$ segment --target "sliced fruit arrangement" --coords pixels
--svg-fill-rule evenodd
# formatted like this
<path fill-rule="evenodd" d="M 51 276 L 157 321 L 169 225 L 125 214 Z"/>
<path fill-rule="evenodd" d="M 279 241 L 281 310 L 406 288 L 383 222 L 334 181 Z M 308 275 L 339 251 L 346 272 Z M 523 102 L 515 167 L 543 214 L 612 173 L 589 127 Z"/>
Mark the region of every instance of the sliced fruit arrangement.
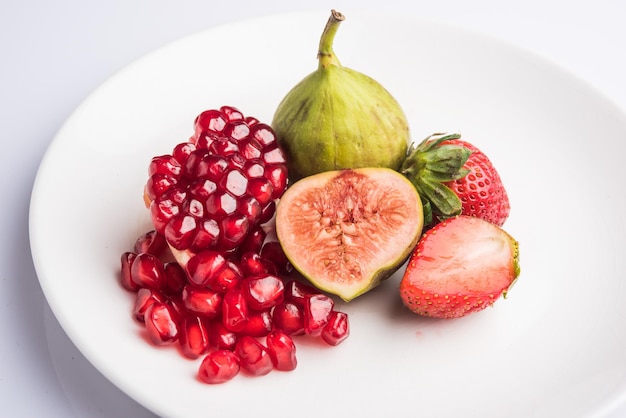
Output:
<path fill-rule="evenodd" d="M 479 311 L 491 305 L 501 296 L 505 296 L 520 274 L 518 243 L 507 233 L 498 226 L 477 217 L 461 215 L 443 221 L 424 233 L 410 259 L 400 284 L 400 294 L 405 305 L 416 314 L 440 318 L 455 318 Z"/>
<path fill-rule="evenodd" d="M 407 258 L 415 245 L 422 231 L 422 205 L 417 191 L 407 179 L 396 171 L 385 168 L 362 168 L 350 170 L 329 171 L 307 177 L 296 182 L 286 191 L 279 203 L 276 216 L 276 230 L 279 241 L 292 265 L 318 288 L 349 301 L 373 288 L 397 270 Z"/>
<path fill-rule="evenodd" d="M 143 196 L 154 228 L 137 238 L 134 247 L 121 255 L 121 285 L 135 295 L 131 316 L 143 327 L 147 341 L 156 346 L 175 345 L 186 359 L 201 359 L 197 373 L 198 380 L 212 384 L 228 382 L 242 371 L 251 376 L 264 376 L 273 370 L 288 371 L 297 368 L 296 341 L 300 338 L 317 338 L 332 347 L 341 344 L 350 334 L 348 315 L 335 308 L 335 295 L 347 302 L 371 290 L 407 263 L 399 288 L 401 301 L 415 314 L 441 318 L 458 318 L 485 308 L 507 293 L 520 274 L 518 242 L 501 228 L 511 212 L 508 196 L 498 172 L 485 154 L 458 134 L 435 134 L 409 147 L 408 123 L 397 101 L 376 80 L 341 65 L 333 50 L 333 39 L 344 16 L 333 10 L 320 39 L 317 70 L 298 83 L 280 102 L 270 126 L 229 106 L 204 111 L 195 118 L 191 138 L 174 146 L 170 153 L 151 158 Z"/>
<path fill-rule="evenodd" d="M 462 214 L 482 218 L 499 226 L 503 225 L 509 215 L 510 209 L 509 199 L 499 174 L 487 156 L 474 145 L 462 139 L 460 134 L 433 134 L 418 144 L 412 145 L 400 171 L 409 178 L 420 193 L 424 206 L 425 225 L 429 227 L 442 220 Z"/>

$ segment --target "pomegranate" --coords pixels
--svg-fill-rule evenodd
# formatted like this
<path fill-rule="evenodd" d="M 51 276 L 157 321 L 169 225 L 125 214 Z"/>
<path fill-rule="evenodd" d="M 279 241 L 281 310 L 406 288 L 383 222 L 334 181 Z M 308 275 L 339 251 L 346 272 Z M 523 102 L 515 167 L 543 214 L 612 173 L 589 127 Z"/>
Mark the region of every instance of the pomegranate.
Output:
<path fill-rule="evenodd" d="M 290 277 L 293 270 L 279 243 L 268 237 L 275 236 L 273 218 L 276 205 L 287 185 L 285 160 L 270 128 L 253 118 L 245 117 L 235 108 L 228 106 L 203 112 L 196 118 L 192 139 L 174 147 L 171 154 L 154 157 L 149 164 L 149 178 L 145 187 L 145 196 L 154 228 L 138 237 L 131 250 L 121 253 L 119 281 L 124 289 L 136 295 L 130 314 L 139 326 L 143 327 L 150 342 L 156 346 L 176 344 L 182 356 L 190 360 L 199 359 L 198 380 L 212 384 L 229 381 L 243 369 L 248 375 L 261 376 L 273 370 L 292 371 L 297 365 L 294 336 L 319 338 L 331 345 L 337 345 L 347 337 L 347 315 L 334 309 L 333 299 L 314 288 Z"/>

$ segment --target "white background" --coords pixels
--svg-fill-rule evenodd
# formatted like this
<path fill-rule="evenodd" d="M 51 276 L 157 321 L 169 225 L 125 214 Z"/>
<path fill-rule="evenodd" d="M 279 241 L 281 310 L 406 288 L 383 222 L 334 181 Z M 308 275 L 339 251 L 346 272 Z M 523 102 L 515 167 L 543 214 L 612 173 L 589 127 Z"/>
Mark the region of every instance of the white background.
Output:
<path fill-rule="evenodd" d="M 113 386 L 86 361 L 65 335 L 48 308 L 33 267 L 28 240 L 28 213 L 30 194 L 38 165 L 47 147 L 64 121 L 89 93 L 114 73 L 141 56 L 169 42 L 213 26 L 246 18 L 299 10 L 320 10 L 380 9 L 475 29 L 500 38 L 539 54 L 586 81 L 626 111 L 626 4 L 621 0 L 528 0 L 516 2 L 489 0 L 425 0 L 401 1 L 345 0 L 306 2 L 279 0 L 266 1 L 160 0 L 55 1 L 27 0 L 9 3 L 5 0 L 0 6 L 0 136 L 2 142 L 0 216 L 1 267 L 0 278 L 0 406 L 4 417 L 147 417 L 152 415 Z M 626 405 L 609 417 L 626 417 Z M 72 248 L 67 248 L 67 263 L 72 263 Z"/>

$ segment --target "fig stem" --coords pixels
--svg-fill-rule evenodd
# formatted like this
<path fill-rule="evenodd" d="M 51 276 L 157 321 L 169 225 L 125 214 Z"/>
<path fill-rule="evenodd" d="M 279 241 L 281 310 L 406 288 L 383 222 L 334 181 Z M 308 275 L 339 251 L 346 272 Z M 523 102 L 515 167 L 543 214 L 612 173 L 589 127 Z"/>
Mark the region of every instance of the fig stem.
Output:
<path fill-rule="evenodd" d="M 324 29 L 320 40 L 318 52 L 319 68 L 326 68 L 330 65 L 342 66 L 339 61 L 333 50 L 333 42 L 337 31 L 342 21 L 345 20 L 345 16 L 341 13 L 333 9 Z"/>

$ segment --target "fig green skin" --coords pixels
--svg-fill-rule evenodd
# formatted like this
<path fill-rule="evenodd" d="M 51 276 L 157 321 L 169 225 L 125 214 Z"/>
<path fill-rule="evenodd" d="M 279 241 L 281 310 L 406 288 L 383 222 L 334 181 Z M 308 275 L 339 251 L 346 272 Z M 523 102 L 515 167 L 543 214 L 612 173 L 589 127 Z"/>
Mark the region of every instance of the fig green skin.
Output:
<path fill-rule="evenodd" d="M 321 36 L 318 51 L 318 69 L 306 77 L 290 90 L 278 106 L 272 122 L 272 126 L 279 142 L 287 154 L 288 167 L 291 180 L 295 180 L 325 171 L 366 167 L 381 167 L 399 170 L 406 155 L 409 142 L 409 129 L 406 117 L 398 102 L 379 82 L 364 74 L 341 65 L 333 49 L 334 38 L 345 16 L 336 10 L 332 11 Z"/>
<path fill-rule="evenodd" d="M 409 126 L 404 113 L 397 101 L 379 82 L 364 74 L 346 67 L 330 65 L 325 68 L 320 68 L 303 79 L 283 99 L 276 110 L 272 124 L 278 140 L 286 153 L 290 176 L 293 180 L 325 171 L 350 168 L 371 167 L 385 167 L 398 171 L 406 155 L 409 139 Z"/>

